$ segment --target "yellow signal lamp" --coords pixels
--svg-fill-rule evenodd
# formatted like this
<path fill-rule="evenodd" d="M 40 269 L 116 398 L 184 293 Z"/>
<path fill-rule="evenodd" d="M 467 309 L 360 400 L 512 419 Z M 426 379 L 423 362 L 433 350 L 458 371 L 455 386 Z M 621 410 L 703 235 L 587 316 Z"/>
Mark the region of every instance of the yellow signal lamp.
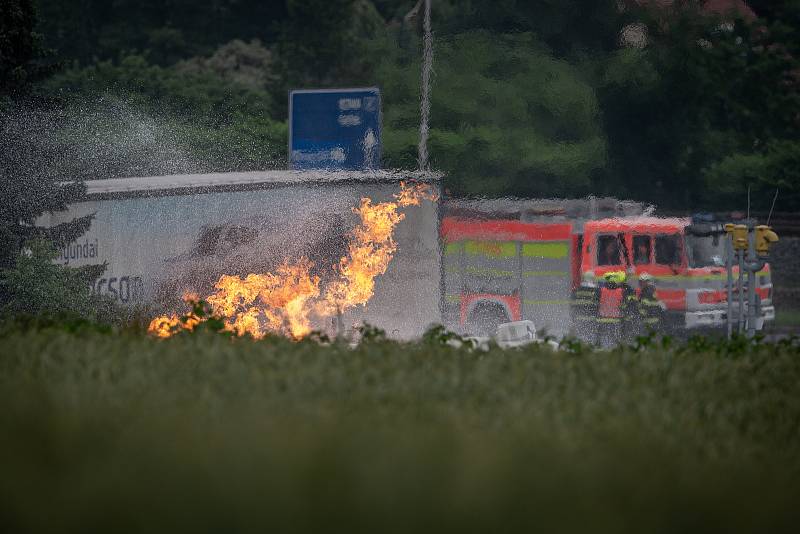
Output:
<path fill-rule="evenodd" d="M 764 225 L 760 225 L 755 228 L 756 235 L 755 236 L 757 256 L 765 257 L 769 255 L 769 251 L 771 244 L 779 241 L 778 235 L 774 232 L 770 226 Z"/>
<path fill-rule="evenodd" d="M 747 225 L 738 224 L 733 226 L 733 244 L 735 250 L 748 250 L 748 229 Z"/>

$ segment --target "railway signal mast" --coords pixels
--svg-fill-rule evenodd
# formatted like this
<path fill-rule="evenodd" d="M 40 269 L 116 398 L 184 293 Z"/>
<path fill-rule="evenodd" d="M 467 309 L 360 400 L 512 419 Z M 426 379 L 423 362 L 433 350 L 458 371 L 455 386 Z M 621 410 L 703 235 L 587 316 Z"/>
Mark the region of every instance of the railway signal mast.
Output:
<path fill-rule="evenodd" d="M 731 339 L 733 328 L 733 258 L 735 250 L 738 266 L 738 273 L 737 296 L 738 303 L 737 318 L 737 330 L 739 334 L 746 333 L 747 337 L 751 338 L 755 335 L 757 318 L 759 317 L 760 298 L 756 293 L 756 274 L 763 269 L 769 257 L 770 246 L 779 240 L 778 236 L 769 225 L 769 216 L 766 225 L 757 225 L 749 218 L 745 224 L 726 224 L 724 228 L 726 235 L 727 302 L 727 337 Z M 747 293 L 747 308 L 745 316 L 743 291 L 746 286 Z M 747 271 L 747 284 L 744 286 L 744 275 Z"/>

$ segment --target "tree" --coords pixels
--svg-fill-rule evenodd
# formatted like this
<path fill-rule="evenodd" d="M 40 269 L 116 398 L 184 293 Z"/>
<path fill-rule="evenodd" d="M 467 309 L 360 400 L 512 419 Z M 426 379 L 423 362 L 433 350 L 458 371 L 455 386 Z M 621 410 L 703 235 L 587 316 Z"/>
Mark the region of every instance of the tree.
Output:
<path fill-rule="evenodd" d="M 44 63 L 43 59 L 46 53 L 41 43 L 41 37 L 33 31 L 36 23 L 35 10 L 31 0 L 6 0 L 0 4 L 0 110 L 3 105 L 3 100 L 13 96 L 18 96 L 34 82 L 52 72 L 53 67 Z"/>
<path fill-rule="evenodd" d="M 364 43 L 383 33 L 385 22 L 370 0 L 287 0 L 288 17 L 284 24 L 276 49 L 281 68 L 281 83 L 277 88 L 276 95 L 286 95 L 289 89 L 304 87 L 348 86 L 368 81 L 371 73 L 363 59 L 366 52 Z M 287 110 L 278 117 L 284 119 Z"/>
<path fill-rule="evenodd" d="M 207 125 L 221 125 L 243 115 L 254 116 L 269 116 L 273 108 L 273 101 L 266 87 L 258 87 L 258 83 L 242 81 L 242 77 L 253 76 L 240 68 L 217 71 L 207 60 L 183 63 L 170 67 L 162 67 L 151 63 L 142 55 L 126 55 L 118 61 L 102 61 L 84 68 L 73 68 L 53 77 L 44 84 L 42 93 L 63 95 L 66 102 L 71 97 L 78 99 L 96 99 L 105 93 L 118 96 L 143 112 L 158 115 L 163 113 L 187 117 Z M 264 72 L 264 77 L 269 76 L 270 72 Z"/>
<path fill-rule="evenodd" d="M 752 27 L 740 27 L 713 40 L 703 64 L 724 89 L 716 96 L 713 109 L 720 113 L 709 121 L 724 132 L 730 132 L 733 142 L 714 154 L 714 158 L 703 170 L 706 190 L 721 193 L 717 197 L 731 202 L 738 199 L 741 204 L 747 186 L 751 186 L 762 209 L 766 209 L 775 187 L 781 189 L 781 205 L 795 207 L 800 205 L 800 82 L 800 46 L 794 36 L 796 25 L 790 25 L 790 21 L 800 22 L 800 4 L 795 4 L 794 10 L 785 9 L 782 19 L 762 22 Z"/>
<path fill-rule="evenodd" d="M 12 266 L 26 241 L 37 238 L 46 238 L 58 246 L 63 246 L 75 240 L 88 230 L 93 216 L 89 215 L 51 228 L 37 225 L 37 220 L 45 213 L 66 210 L 69 203 L 80 200 L 85 192 L 85 186 L 79 181 L 63 184 L 64 176 L 60 174 L 57 166 L 40 163 L 59 160 L 62 152 L 48 135 L 57 128 L 54 119 L 47 114 L 30 110 L 4 114 L 0 123 L 0 188 L 3 192 L 3 201 L 0 205 L 0 232 L 4 246 L 0 254 L 0 269 L 6 269 Z"/>
<path fill-rule="evenodd" d="M 155 66 L 139 55 L 124 56 L 120 61 L 102 61 L 87 67 L 69 69 L 49 80 L 41 89 L 44 94 L 58 95 L 61 102 L 59 125 L 51 137 L 68 156 L 60 162 L 60 172 L 89 179 L 196 172 L 257 170 L 286 166 L 286 125 L 271 118 L 281 112 L 280 105 L 273 100 L 269 90 L 274 82 L 271 53 L 258 42 L 234 41 L 222 46 L 210 57 L 197 57 L 169 67 Z"/>
<path fill-rule="evenodd" d="M 753 185 L 758 198 L 770 199 L 776 185 L 783 187 L 782 202 L 800 201 L 800 183 L 792 169 L 782 167 L 795 161 L 792 155 L 800 136 L 799 51 L 787 18 L 772 22 L 761 19 L 749 24 L 744 21 L 701 15 L 696 4 L 680 5 L 671 10 L 646 15 L 648 42 L 644 49 L 621 49 L 605 61 L 597 84 L 609 145 L 609 164 L 597 182 L 598 188 L 648 200 L 659 198 L 659 205 L 676 208 L 726 208 L 741 207 L 748 184 Z"/>
<path fill-rule="evenodd" d="M 582 195 L 589 189 L 591 175 L 605 163 L 605 144 L 599 122 L 599 111 L 593 90 L 582 78 L 577 69 L 552 57 L 548 50 L 530 34 L 498 35 L 485 32 L 470 32 L 437 41 L 435 78 L 432 94 L 430 153 L 433 167 L 447 173 L 447 186 L 453 194 L 518 195 Z M 378 50 L 377 76 L 384 90 L 384 148 L 387 166 L 407 168 L 415 166 L 419 118 L 419 60 L 413 45 L 408 53 L 393 39 Z"/>
<path fill-rule="evenodd" d="M 37 224 L 40 216 L 46 213 L 65 210 L 68 204 L 82 198 L 85 186 L 79 181 L 61 185 L 65 176 L 53 171 L 53 166 L 42 162 L 58 161 L 60 154 L 49 136 L 52 132 L 52 124 L 42 120 L 45 116 L 23 104 L 9 102 L 0 111 L 0 188 L 3 192 L 3 201 L 0 205 L 0 242 L 4 243 L 0 256 L 0 271 L 5 281 L 0 287 L 0 308 L 7 308 L 13 302 L 20 302 L 26 298 L 6 277 L 16 265 L 26 243 L 44 239 L 56 246 L 63 246 L 75 240 L 90 227 L 92 215 L 82 217 L 52 227 Z M 13 97 L 19 101 L 34 80 L 45 75 L 50 69 L 41 63 L 42 51 L 39 38 L 33 31 L 36 21 L 32 3 L 27 0 L 7 0 L 0 7 L 0 97 Z M 103 266 L 81 269 L 80 275 L 89 278 L 102 272 Z M 28 284 L 35 284 L 36 280 L 28 280 Z"/>
<path fill-rule="evenodd" d="M 64 267 L 53 262 L 56 256 L 55 249 L 50 241 L 35 239 L 27 242 L 25 250 L 15 258 L 15 263 L 11 269 L 0 270 L 0 295 L 7 297 L 0 299 L 0 315 L 5 317 L 22 315 L 33 316 L 80 317 L 86 319 L 109 318 L 113 310 L 113 302 L 100 296 L 92 296 L 89 284 L 98 274 L 97 269 L 87 268 L 76 269 Z"/>
<path fill-rule="evenodd" d="M 176 65 L 177 72 L 192 75 L 212 75 L 222 80 L 239 84 L 255 90 L 265 90 L 275 81 L 276 75 L 273 71 L 274 55 L 257 40 L 253 40 L 248 43 L 236 39 L 219 47 L 210 57 L 198 56 L 182 62 Z"/>
<path fill-rule="evenodd" d="M 42 282 L 33 278 L 23 282 L 20 277 L 28 270 L 19 271 L 20 255 L 31 242 L 45 240 L 49 246 L 62 247 L 78 238 L 89 229 L 93 215 L 84 216 L 50 227 L 39 218 L 46 213 L 66 210 L 69 203 L 81 200 L 86 189 L 80 180 L 62 185 L 65 176 L 58 172 L 58 166 L 42 162 L 57 162 L 63 155 L 51 138 L 55 125 L 52 116 L 28 109 L 4 112 L 0 118 L 0 188 L 3 192 L 3 201 L 0 205 L 0 241 L 3 245 L 0 255 L 0 272 L 5 281 L 0 287 L 0 308 L 8 310 L 25 304 L 26 293 L 18 290 L 26 283 L 32 287 Z M 104 270 L 104 264 L 72 270 L 56 266 L 46 272 L 62 272 L 64 283 L 70 287 L 76 276 L 87 282 L 99 276 Z"/>
<path fill-rule="evenodd" d="M 437 0 L 433 5 L 434 25 L 437 29 L 437 35 L 462 33 L 466 31 L 483 30 L 498 34 L 519 33 L 532 33 L 551 50 L 556 57 L 576 57 L 587 54 L 592 55 L 613 50 L 617 45 L 618 33 L 623 21 L 631 16 L 619 9 L 619 0 L 596 0 L 589 2 L 585 0 Z"/>
<path fill-rule="evenodd" d="M 145 56 L 150 63 L 163 66 L 198 55 L 208 55 L 219 46 L 234 39 L 250 40 L 258 39 L 266 43 L 274 42 L 286 17 L 286 0 L 134 0 L 38 0 L 41 17 L 40 31 L 46 36 L 48 45 L 58 50 L 60 58 L 77 61 L 84 66 L 96 61 L 119 60 L 122 56 L 135 54 Z"/>

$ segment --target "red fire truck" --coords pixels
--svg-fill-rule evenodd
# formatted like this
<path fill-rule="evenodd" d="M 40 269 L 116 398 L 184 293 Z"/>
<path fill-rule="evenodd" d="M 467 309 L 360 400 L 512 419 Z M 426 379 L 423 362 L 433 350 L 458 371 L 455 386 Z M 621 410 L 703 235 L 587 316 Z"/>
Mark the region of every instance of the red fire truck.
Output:
<path fill-rule="evenodd" d="M 441 228 L 443 247 L 443 320 L 450 329 L 477 335 L 491 335 L 499 323 L 529 319 L 552 335 L 580 334 L 572 320 L 571 294 L 582 284 L 592 284 L 608 271 L 625 271 L 632 286 L 636 289 L 638 274 L 649 273 L 654 278 L 658 297 L 666 306 L 665 326 L 675 330 L 722 327 L 725 323 L 727 307 L 724 241 L 719 233 L 691 231 L 695 227 L 688 218 L 659 218 L 646 215 L 647 209 L 639 204 L 608 199 L 573 201 L 523 201 L 445 202 Z M 774 319 L 770 273 L 768 266 L 757 275 L 760 315 L 765 320 Z"/>

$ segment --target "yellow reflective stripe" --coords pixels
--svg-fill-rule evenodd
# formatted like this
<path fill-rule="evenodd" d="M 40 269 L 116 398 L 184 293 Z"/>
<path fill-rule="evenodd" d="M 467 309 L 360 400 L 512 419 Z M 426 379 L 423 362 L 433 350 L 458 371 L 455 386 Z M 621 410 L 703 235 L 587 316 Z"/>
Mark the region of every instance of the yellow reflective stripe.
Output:
<path fill-rule="evenodd" d="M 517 271 L 505 270 L 489 268 L 485 268 L 472 266 L 466 266 L 463 271 L 468 274 L 499 277 L 509 277 L 517 275 Z M 525 271 L 523 274 L 524 277 L 567 277 L 569 273 L 562 271 Z M 459 267 L 451 265 L 444 268 L 446 273 L 456 274 L 462 271 Z"/>
<path fill-rule="evenodd" d="M 598 318 L 597 322 L 607 324 L 613 323 L 617 323 L 621 322 L 621 318 Z"/>
<path fill-rule="evenodd" d="M 489 268 L 481 268 L 472 266 L 468 266 L 463 269 L 466 274 L 493 277 L 512 277 L 516 275 L 516 272 Z M 462 271 L 456 266 L 449 266 L 445 268 L 445 272 L 449 274 L 457 274 Z"/>
<path fill-rule="evenodd" d="M 522 274 L 526 277 L 565 277 L 569 275 L 569 273 L 565 271 L 549 270 L 545 270 L 543 271 L 526 271 Z"/>
<path fill-rule="evenodd" d="M 461 295 L 446 295 L 445 299 L 449 302 L 460 302 L 461 300 Z"/>
<path fill-rule="evenodd" d="M 448 243 L 445 245 L 444 252 L 445 255 L 458 255 L 461 251 L 462 243 L 458 242 L 453 243 Z"/>
<path fill-rule="evenodd" d="M 466 241 L 464 244 L 465 253 L 469 255 L 475 255 L 491 257 L 515 257 L 517 254 L 516 242 L 477 241 Z"/>
<path fill-rule="evenodd" d="M 517 255 L 517 243 L 513 241 L 502 242 L 498 241 L 478 241 L 472 240 L 470 241 L 447 243 L 444 250 L 445 255 L 455 255 L 461 252 L 462 245 L 466 254 L 493 257 L 513 257 Z M 528 242 L 522 244 L 522 257 L 556 259 L 567 258 L 569 253 L 569 242 Z"/>
<path fill-rule="evenodd" d="M 660 280 L 665 280 L 682 279 L 702 281 L 727 281 L 727 273 L 722 274 L 706 275 L 699 276 L 699 275 L 676 274 L 670 275 L 651 275 L 653 279 Z M 767 274 L 760 270 L 756 275 L 758 275 L 762 273 Z"/>
<path fill-rule="evenodd" d="M 536 243 L 523 243 L 522 248 L 522 257 L 535 257 L 557 259 L 566 258 L 568 254 L 568 242 L 538 242 Z"/>
<path fill-rule="evenodd" d="M 529 305 L 570 305 L 572 301 L 568 300 L 524 300 L 524 304 Z"/>

